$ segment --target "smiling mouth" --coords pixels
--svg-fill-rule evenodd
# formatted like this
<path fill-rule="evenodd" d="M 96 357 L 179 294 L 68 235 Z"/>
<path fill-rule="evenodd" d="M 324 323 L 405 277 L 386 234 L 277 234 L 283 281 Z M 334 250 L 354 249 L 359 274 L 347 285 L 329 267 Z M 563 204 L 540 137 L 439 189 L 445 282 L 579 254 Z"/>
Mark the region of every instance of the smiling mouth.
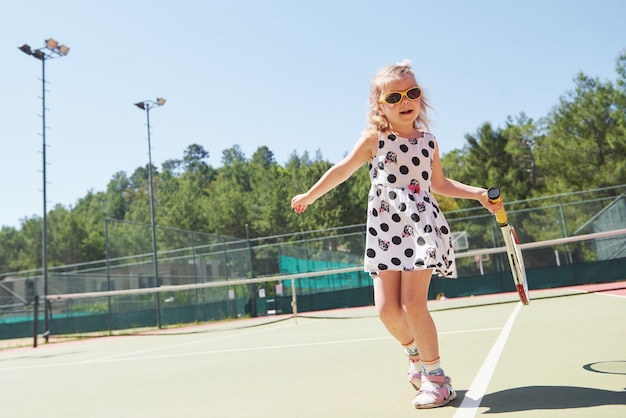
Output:
<path fill-rule="evenodd" d="M 402 114 L 410 114 L 414 111 L 411 109 L 408 110 L 399 112 Z"/>

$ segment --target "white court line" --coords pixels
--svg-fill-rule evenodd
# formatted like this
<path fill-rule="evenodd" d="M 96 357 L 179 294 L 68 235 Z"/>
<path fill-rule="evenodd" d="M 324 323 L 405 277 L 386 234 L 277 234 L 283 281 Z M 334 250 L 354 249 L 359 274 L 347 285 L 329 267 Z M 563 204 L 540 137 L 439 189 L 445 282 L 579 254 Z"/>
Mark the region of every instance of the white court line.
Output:
<path fill-rule="evenodd" d="M 493 346 L 466 394 L 459 408 L 452 418 L 471 418 L 475 417 L 489 383 L 493 375 L 498 362 L 522 304 L 523 303 L 519 302 L 509 317 L 497 340 Z"/>
<path fill-rule="evenodd" d="M 103 357 L 89 361 L 83 361 L 56 363 L 41 365 L 33 365 L 9 367 L 0 367 L 0 371 L 5 370 L 32 369 L 40 368 L 61 367 L 80 365 L 91 365 L 105 363 L 148 360 L 168 358 L 178 358 L 203 355 L 230 353 L 248 352 L 305 347 L 319 346 L 352 343 L 360 343 L 368 341 L 372 341 L 383 340 L 393 338 L 389 336 L 383 337 L 376 337 L 346 340 L 340 340 L 320 342 L 314 342 L 268 346 L 260 346 L 241 348 L 234 348 L 215 350 L 198 351 L 181 353 L 163 354 L 148 355 L 133 357 L 123 357 L 115 356 Z M 141 352 L 125 354 L 141 354 Z"/>
<path fill-rule="evenodd" d="M 106 356 L 83 360 L 70 362 L 56 363 L 40 365 L 17 366 L 11 367 L 0 367 L 0 371 L 5 370 L 43 368 L 78 365 L 94 364 L 124 360 L 123 357 L 140 355 L 146 353 L 168 350 L 197 344 L 204 343 L 208 340 L 212 342 L 232 338 L 240 337 L 243 335 L 247 335 L 291 327 L 288 325 L 284 325 L 270 329 L 264 328 L 240 332 L 242 330 L 225 330 L 223 335 L 211 334 L 208 338 L 196 339 L 188 342 L 165 345 L 138 350 L 130 351 L 124 351 L 120 353 Z M 142 337 L 153 336 L 158 337 L 158 334 L 151 335 L 147 334 L 136 334 L 138 335 L 120 336 L 120 338 L 131 337 Z M 115 341 L 117 337 L 106 337 L 111 341 Z M 138 357 L 130 357 L 136 360 Z M 50 346 L 51 349 L 57 347 Z M 86 339 L 82 342 L 88 342 Z M 144 358 L 152 358 L 147 356 Z"/>
<path fill-rule="evenodd" d="M 361 343 L 369 341 L 376 341 L 392 339 L 392 336 L 385 336 L 381 337 L 372 337 L 366 338 L 313 342 L 267 346 L 262 346 L 216 350 L 194 351 L 182 353 L 142 355 L 151 352 L 186 346 L 202 342 L 206 342 L 206 338 L 202 340 L 147 349 L 124 353 L 87 360 L 46 364 L 32 364 L 21 366 L 0 367 L 0 371 L 5 370 L 33 369 L 85 365 L 91 365 L 105 363 L 148 360 L 159 359 L 230 353 L 286 349 L 303 347 L 324 346 L 343 344 Z M 502 329 L 500 328 L 483 328 L 468 330 L 441 332 L 440 335 L 450 334 L 480 332 L 487 332 Z M 247 334 L 259 332 L 263 332 L 265 330 L 256 330 Z M 312 321 L 307 324 L 319 323 L 317 321 Z"/>
<path fill-rule="evenodd" d="M 452 334 L 469 333 L 481 332 L 492 331 L 502 330 L 502 327 L 496 327 L 494 328 L 485 328 L 475 329 L 465 330 L 453 331 L 441 332 L 437 334 L 439 335 L 448 335 Z"/>
<path fill-rule="evenodd" d="M 591 293 L 595 295 L 606 297 L 622 298 L 626 298 L 626 296 L 624 295 L 610 293 L 610 291 L 606 291 L 608 292 L 588 292 L 588 294 Z"/>
<path fill-rule="evenodd" d="M 125 352 L 113 355 L 106 356 L 94 359 L 86 360 L 77 363 L 77 364 L 86 363 L 97 363 L 128 356 L 152 352 L 168 350 L 181 347 L 204 343 L 209 339 L 211 342 L 221 340 L 240 337 L 242 335 L 249 335 L 269 331 L 291 327 L 293 325 L 282 325 L 284 326 L 275 327 L 270 329 L 266 328 L 246 331 L 245 334 L 239 332 L 241 331 L 236 329 L 233 333 L 231 329 L 223 332 L 232 332 L 228 334 L 218 335 L 211 335 L 206 338 L 198 339 L 182 343 L 163 345 L 156 347 L 139 350 Z M 158 333 L 154 335 L 145 335 L 148 336 L 153 336 L 158 337 Z"/>

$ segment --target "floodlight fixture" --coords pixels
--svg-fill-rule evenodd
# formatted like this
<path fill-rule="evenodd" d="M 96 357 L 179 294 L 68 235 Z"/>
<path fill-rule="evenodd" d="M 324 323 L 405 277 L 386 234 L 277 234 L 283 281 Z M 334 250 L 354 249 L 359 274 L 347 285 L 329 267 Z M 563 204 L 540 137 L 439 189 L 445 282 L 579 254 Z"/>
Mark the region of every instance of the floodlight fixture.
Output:
<path fill-rule="evenodd" d="M 25 44 L 20 47 L 17 48 L 21 50 L 21 51 L 28 55 L 32 55 L 32 52 L 30 46 L 27 44 Z"/>
<path fill-rule="evenodd" d="M 140 102 L 134 104 L 134 105 L 143 110 L 149 110 L 156 106 L 162 106 L 166 103 L 166 99 L 162 98 L 157 98 L 154 100 L 147 100 Z"/>
<path fill-rule="evenodd" d="M 46 47 L 49 49 L 53 50 L 57 48 L 59 44 L 58 41 L 55 40 L 51 38 L 46 40 Z"/>
<path fill-rule="evenodd" d="M 33 51 L 27 43 L 17 48 L 28 55 L 31 55 L 38 59 L 42 61 L 59 57 L 66 56 L 69 52 L 70 48 L 65 45 L 59 45 L 59 42 L 51 38 L 45 40 L 44 47 L 34 50 Z"/>

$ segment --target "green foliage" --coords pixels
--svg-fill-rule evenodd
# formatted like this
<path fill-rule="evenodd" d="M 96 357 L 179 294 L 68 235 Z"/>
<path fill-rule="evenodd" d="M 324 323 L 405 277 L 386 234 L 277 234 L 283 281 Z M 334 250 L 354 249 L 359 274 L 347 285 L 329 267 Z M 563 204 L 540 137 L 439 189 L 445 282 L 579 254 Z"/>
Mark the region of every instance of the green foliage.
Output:
<path fill-rule="evenodd" d="M 538 163 L 542 166 L 550 180 L 546 185 L 548 192 L 557 193 L 621 184 L 626 181 L 626 165 L 625 161 L 626 149 L 626 92 L 623 81 L 623 73 L 617 83 L 610 81 L 603 82 L 580 73 L 574 80 L 576 87 L 561 98 L 559 103 L 547 118 L 547 134 L 539 143 Z M 623 55 L 617 63 L 623 63 L 626 59 Z"/>
<path fill-rule="evenodd" d="M 12 227 L 3 227 L 0 230 L 0 241 L 3 249 L 0 253 L 0 266 L 4 266 L 7 271 L 17 271 L 30 268 L 32 265 L 32 260 L 28 260 L 28 254 L 31 253 L 28 249 L 28 237 L 24 228 L 24 226 L 21 232 Z"/>
<path fill-rule="evenodd" d="M 100 260 L 105 257 L 105 222 L 107 218 L 150 225 L 149 168 L 153 174 L 156 221 L 159 226 L 236 237 L 265 237 L 301 231 L 313 231 L 365 223 L 369 175 L 365 165 L 339 187 L 321 198 L 304 214 L 295 214 L 290 207 L 290 197 L 308 190 L 331 165 L 318 151 L 313 159 L 306 151 L 303 155 L 292 154 L 284 166 L 277 164 L 271 150 L 261 144 L 251 158 L 247 158 L 237 144 L 223 151 L 220 168 L 215 168 L 208 164 L 209 153 L 199 144 L 190 144 L 180 158 L 166 161 L 161 168 L 140 166 L 129 176 L 124 172 L 115 173 L 104 191 L 90 191 L 72 207 L 54 206 L 48 215 L 48 262 L 52 266 Z M 506 201 L 622 184 L 626 181 L 626 50 L 616 60 L 616 80 L 604 81 L 579 73 L 574 80 L 574 88 L 563 95 L 551 112 L 539 121 L 532 120 L 523 113 L 514 117 L 509 116 L 501 128 L 485 121 L 473 134 L 467 134 L 465 146 L 442 155 L 442 165 L 446 176 L 465 183 L 486 187 L 499 186 Z M 42 218 L 34 216 L 23 218 L 20 228 L 4 227 L 0 228 L 0 274 L 41 267 Z M 109 240 L 139 255 L 151 251 L 150 227 L 139 228 L 110 223 Z M 535 236 L 552 234 L 552 225 L 545 220 L 555 219 L 558 214 L 546 213 L 544 220 L 535 215 L 517 222 Z M 477 206 L 476 202 L 438 197 L 439 203 L 446 210 Z M 470 224 L 460 228 L 478 228 L 471 236 L 479 236 L 487 246 L 496 238 L 484 225 Z M 189 238 L 182 235 L 171 242 L 164 241 L 166 234 L 159 237 L 159 249 L 173 248 Z M 123 256 L 118 248 L 108 248 L 110 257 Z"/>

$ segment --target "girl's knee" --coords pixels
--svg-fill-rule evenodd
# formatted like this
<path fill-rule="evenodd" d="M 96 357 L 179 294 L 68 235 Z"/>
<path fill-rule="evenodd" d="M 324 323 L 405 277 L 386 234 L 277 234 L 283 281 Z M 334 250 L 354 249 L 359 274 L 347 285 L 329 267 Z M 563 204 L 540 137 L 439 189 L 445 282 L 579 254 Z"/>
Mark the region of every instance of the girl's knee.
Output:
<path fill-rule="evenodd" d="M 404 313 L 408 316 L 415 317 L 425 315 L 430 315 L 427 303 L 418 303 L 414 302 L 408 303 L 403 303 L 402 307 Z"/>
<path fill-rule="evenodd" d="M 389 304 L 382 304 L 381 306 L 377 306 L 377 310 L 379 318 L 383 323 L 388 324 L 392 324 L 403 320 L 404 313 L 401 308 L 397 305 Z"/>

